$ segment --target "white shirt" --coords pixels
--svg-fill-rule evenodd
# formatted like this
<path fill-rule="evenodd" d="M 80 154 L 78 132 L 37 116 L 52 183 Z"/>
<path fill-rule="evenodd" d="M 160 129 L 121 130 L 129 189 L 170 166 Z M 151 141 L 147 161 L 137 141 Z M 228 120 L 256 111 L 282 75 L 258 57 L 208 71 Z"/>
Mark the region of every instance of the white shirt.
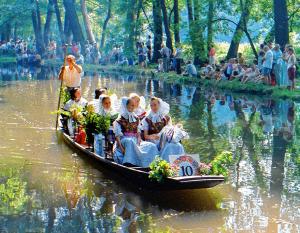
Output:
<path fill-rule="evenodd" d="M 294 54 L 290 55 L 288 57 L 288 65 L 287 66 L 288 68 L 295 67 L 296 62 L 296 58 Z"/>
<path fill-rule="evenodd" d="M 272 69 L 273 59 L 273 52 L 270 50 L 268 50 L 265 55 L 265 59 L 263 63 L 263 67 L 266 68 Z"/>
<path fill-rule="evenodd" d="M 78 72 L 75 68 L 74 66 L 72 70 L 70 70 L 69 66 L 66 66 L 65 69 L 63 77 L 64 84 L 68 87 L 80 87 L 81 83 L 81 73 Z"/>
<path fill-rule="evenodd" d="M 70 109 L 74 106 L 76 106 L 84 108 L 87 106 L 88 102 L 87 100 L 81 97 L 79 101 L 72 100 L 72 99 L 67 102 L 64 107 L 64 110 L 69 111 L 70 111 Z"/>

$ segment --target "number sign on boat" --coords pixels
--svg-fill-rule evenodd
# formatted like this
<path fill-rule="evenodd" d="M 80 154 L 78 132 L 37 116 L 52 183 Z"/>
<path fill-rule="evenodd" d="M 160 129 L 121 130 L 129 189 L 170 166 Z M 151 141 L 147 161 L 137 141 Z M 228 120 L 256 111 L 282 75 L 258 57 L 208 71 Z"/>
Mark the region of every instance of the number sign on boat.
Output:
<path fill-rule="evenodd" d="M 190 155 L 170 155 L 170 162 L 172 166 L 174 166 L 178 167 L 178 176 L 192 176 L 199 175 L 199 169 L 200 159 L 198 154 L 194 154 Z"/>

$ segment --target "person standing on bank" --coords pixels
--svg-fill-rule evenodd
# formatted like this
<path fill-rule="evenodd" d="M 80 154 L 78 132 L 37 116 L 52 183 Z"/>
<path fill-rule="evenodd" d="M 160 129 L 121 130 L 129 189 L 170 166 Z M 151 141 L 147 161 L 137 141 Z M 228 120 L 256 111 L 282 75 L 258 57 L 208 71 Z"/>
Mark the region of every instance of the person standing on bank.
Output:
<path fill-rule="evenodd" d="M 163 64 L 164 72 L 169 72 L 169 67 L 170 61 L 171 51 L 168 47 L 163 44 L 161 46 L 160 54 L 161 53 L 163 60 Z"/>
<path fill-rule="evenodd" d="M 59 76 L 59 80 L 62 80 L 64 84 L 67 88 L 69 91 L 75 88 L 80 88 L 81 84 L 81 78 L 83 70 L 81 66 L 77 64 L 76 63 L 75 57 L 72 55 L 68 55 L 66 58 L 66 60 L 68 64 L 68 66 L 63 66 L 61 69 Z"/>

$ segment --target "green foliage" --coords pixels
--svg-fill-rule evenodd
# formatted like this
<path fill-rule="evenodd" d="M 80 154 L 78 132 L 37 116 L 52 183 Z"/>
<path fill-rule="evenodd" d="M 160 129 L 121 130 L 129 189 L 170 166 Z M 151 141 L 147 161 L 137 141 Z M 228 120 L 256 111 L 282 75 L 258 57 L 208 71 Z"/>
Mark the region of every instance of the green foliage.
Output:
<path fill-rule="evenodd" d="M 229 167 L 232 163 L 232 153 L 228 151 L 223 151 L 223 152 L 216 156 L 209 164 L 201 163 L 200 162 L 199 169 L 199 173 L 202 175 L 221 175 L 225 177 L 228 177 L 228 171 Z"/>
<path fill-rule="evenodd" d="M 71 98 L 70 94 L 67 88 L 68 87 L 62 87 L 61 94 L 61 102 L 64 104 L 66 104 Z"/>
<path fill-rule="evenodd" d="M 0 190 L 0 213 L 3 214 L 17 214 L 25 210 L 27 204 L 29 200 L 29 197 L 26 192 L 27 183 L 21 180 L 20 173 L 18 170 L 10 168 L 6 168 L 1 172 L 0 181 L 1 179 Z"/>
<path fill-rule="evenodd" d="M 61 110 L 51 112 L 51 114 L 55 115 L 59 114 L 60 115 L 61 114 L 66 116 L 71 117 L 71 113 L 68 111 L 66 111 L 62 109 L 59 109 Z"/>
<path fill-rule="evenodd" d="M 232 153 L 228 151 L 224 151 L 215 158 L 211 163 L 211 174 L 216 175 L 222 175 L 225 177 L 229 176 L 228 175 L 228 166 L 231 164 L 232 160 Z"/>
<path fill-rule="evenodd" d="M 91 134 L 93 133 L 98 134 L 102 133 L 103 134 L 107 133 L 108 130 L 110 126 L 110 117 L 108 116 L 102 116 L 96 113 L 92 112 L 90 113 L 88 113 L 85 118 L 85 122 L 84 123 L 86 132 Z"/>
<path fill-rule="evenodd" d="M 169 163 L 158 156 L 156 156 L 155 160 L 150 164 L 150 168 L 151 170 L 149 176 L 150 179 L 159 182 L 163 182 L 164 179 L 168 177 L 171 177 L 175 175 L 175 171 L 172 168 Z"/>

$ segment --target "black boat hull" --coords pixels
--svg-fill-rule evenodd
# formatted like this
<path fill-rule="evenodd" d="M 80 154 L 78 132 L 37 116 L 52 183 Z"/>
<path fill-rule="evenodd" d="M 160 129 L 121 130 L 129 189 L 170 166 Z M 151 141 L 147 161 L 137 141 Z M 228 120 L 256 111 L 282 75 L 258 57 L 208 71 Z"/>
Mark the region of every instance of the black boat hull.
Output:
<path fill-rule="evenodd" d="M 109 159 L 104 158 L 90 151 L 90 150 L 75 142 L 72 138 L 62 131 L 63 138 L 66 143 L 70 146 L 78 151 L 80 155 L 85 156 L 97 161 L 100 165 L 109 170 L 131 182 L 135 186 L 136 186 L 140 189 L 149 189 L 157 191 L 187 190 L 190 189 L 198 189 L 211 188 L 219 184 L 224 182 L 224 176 L 203 176 L 181 177 L 167 178 L 161 183 L 154 181 L 149 179 L 149 169 L 145 168 L 135 167 L 130 167 L 124 166 L 113 161 Z"/>

